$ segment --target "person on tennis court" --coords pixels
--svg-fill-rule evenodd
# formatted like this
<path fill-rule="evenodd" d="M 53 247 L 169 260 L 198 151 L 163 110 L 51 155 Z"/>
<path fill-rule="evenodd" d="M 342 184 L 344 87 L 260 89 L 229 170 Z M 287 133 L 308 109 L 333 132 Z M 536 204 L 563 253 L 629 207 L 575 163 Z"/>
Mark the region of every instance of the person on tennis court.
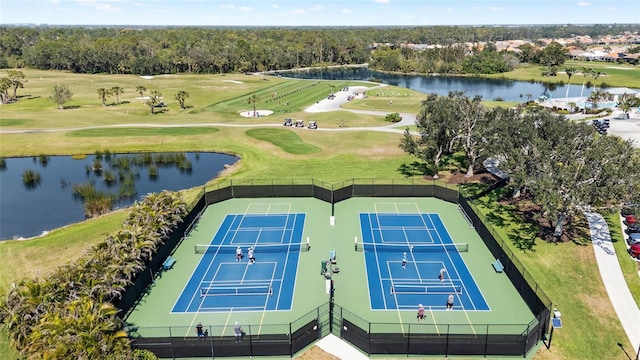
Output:
<path fill-rule="evenodd" d="M 425 310 L 422 304 L 419 304 L 417 315 L 417 318 L 419 322 L 423 320 L 424 320 L 425 316 Z"/>
<path fill-rule="evenodd" d="M 442 267 L 439 272 L 439 273 L 438 277 L 441 283 L 445 282 L 444 281 L 444 278 L 446 273 L 446 269 L 443 267 Z"/>
<path fill-rule="evenodd" d="M 407 261 L 407 257 L 406 252 L 403 252 L 402 264 L 402 268 L 405 269 L 406 269 Z"/>
<path fill-rule="evenodd" d="M 236 250 L 236 261 L 241 261 L 243 257 L 243 252 L 240 246 L 238 246 Z"/>
<path fill-rule="evenodd" d="M 202 340 L 203 339 L 205 335 L 204 336 L 203 326 L 199 321 L 198 324 L 196 326 L 196 332 L 199 339 L 200 340 Z"/>
<path fill-rule="evenodd" d="M 248 249 L 248 253 L 249 265 L 253 265 L 251 264 L 255 263 L 254 251 L 253 247 L 249 247 Z"/>
<path fill-rule="evenodd" d="M 447 310 L 452 310 L 453 308 L 454 301 L 454 297 L 452 293 L 450 293 L 447 300 L 446 307 Z"/>
<path fill-rule="evenodd" d="M 237 343 L 241 342 L 243 335 L 244 332 L 242 327 L 241 327 L 237 321 L 235 323 L 234 331 L 235 339 L 236 343 Z"/>

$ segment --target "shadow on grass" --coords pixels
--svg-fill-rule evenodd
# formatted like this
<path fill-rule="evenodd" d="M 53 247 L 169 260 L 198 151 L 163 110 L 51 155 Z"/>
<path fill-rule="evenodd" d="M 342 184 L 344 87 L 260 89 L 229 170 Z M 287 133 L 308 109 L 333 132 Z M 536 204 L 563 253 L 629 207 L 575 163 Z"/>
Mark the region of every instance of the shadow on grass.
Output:
<path fill-rule="evenodd" d="M 401 174 L 406 177 L 417 176 L 421 175 L 426 176 L 431 176 L 435 174 L 433 170 L 427 163 L 415 161 L 408 164 L 403 164 L 399 166 L 398 171 Z"/>

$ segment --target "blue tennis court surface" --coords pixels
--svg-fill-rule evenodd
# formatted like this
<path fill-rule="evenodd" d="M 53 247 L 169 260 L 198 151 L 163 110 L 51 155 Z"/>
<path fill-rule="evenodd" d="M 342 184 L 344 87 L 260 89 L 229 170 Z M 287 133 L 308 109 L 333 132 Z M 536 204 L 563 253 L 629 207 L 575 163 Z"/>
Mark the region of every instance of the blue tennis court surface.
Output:
<path fill-rule="evenodd" d="M 434 214 L 360 213 L 360 219 L 362 238 L 362 243 L 356 245 L 356 249 L 364 252 L 370 300 L 372 310 L 416 310 L 419 303 L 430 310 L 445 310 L 449 294 L 454 296 L 453 310 L 490 310 L 485 300 L 462 258 L 460 251 L 468 251 L 468 244 L 454 244 L 439 216 Z M 444 276 L 439 279 L 440 269 L 445 269 Z"/>
<path fill-rule="evenodd" d="M 305 218 L 305 214 L 246 214 L 244 215 L 227 215 L 210 244 L 195 246 L 194 251 L 203 255 L 173 308 L 171 312 L 219 312 L 240 311 L 291 310 L 296 276 L 300 251 L 303 250 L 302 237 Z M 254 250 L 255 263 L 251 264 L 249 260 L 249 247 Z M 241 259 L 237 259 L 236 254 L 238 247 L 242 250 L 243 255 Z"/>

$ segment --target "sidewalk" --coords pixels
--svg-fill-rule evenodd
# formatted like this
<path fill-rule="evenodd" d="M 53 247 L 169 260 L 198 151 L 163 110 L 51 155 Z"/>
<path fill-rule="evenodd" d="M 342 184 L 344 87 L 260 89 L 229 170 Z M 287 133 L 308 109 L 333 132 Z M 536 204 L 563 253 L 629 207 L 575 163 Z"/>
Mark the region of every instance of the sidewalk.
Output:
<path fill-rule="evenodd" d="M 602 215 L 595 213 L 584 212 L 590 227 L 592 242 L 601 277 L 615 311 L 634 349 L 638 349 L 640 345 L 640 310 L 635 302 L 627 285 L 618 261 L 615 250 L 612 243 L 608 226 Z"/>
<path fill-rule="evenodd" d="M 346 342 L 333 334 L 329 334 L 317 342 L 316 345 L 326 352 L 327 352 L 344 360 L 365 360 L 370 358 L 363 354 Z"/>
<path fill-rule="evenodd" d="M 608 226 L 602 215 L 585 211 L 584 214 L 588 221 L 590 229 L 592 242 L 597 263 L 601 277 L 608 295 L 616 313 L 628 338 L 634 349 L 640 348 L 640 311 L 628 287 L 618 261 L 612 242 Z M 488 158 L 483 164 L 488 171 L 501 178 L 509 176 L 505 172 L 498 168 L 499 160 L 492 158 Z"/>

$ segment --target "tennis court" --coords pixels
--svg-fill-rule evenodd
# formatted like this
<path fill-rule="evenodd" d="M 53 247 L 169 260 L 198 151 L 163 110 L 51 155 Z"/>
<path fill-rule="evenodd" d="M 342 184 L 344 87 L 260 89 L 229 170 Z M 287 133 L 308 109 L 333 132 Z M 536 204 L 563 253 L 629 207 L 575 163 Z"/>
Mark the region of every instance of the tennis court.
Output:
<path fill-rule="evenodd" d="M 331 217 L 331 204 L 312 198 L 236 198 L 208 205 L 197 218 L 192 230 L 179 243 L 171 254 L 177 261 L 171 269 L 160 271 L 126 320 L 136 326 L 140 338 L 156 344 L 171 338 L 173 343 L 157 347 L 164 349 L 188 349 L 194 343 L 209 355 L 211 343 L 197 340 L 195 325 L 201 322 L 207 330 L 219 356 L 224 352 L 250 354 L 260 345 L 269 354 L 277 337 L 279 346 L 292 340 L 285 335 L 306 327 L 313 319 L 324 319 L 322 311 L 329 300 L 325 276 L 318 273 L 318 264 L 335 255 L 339 272 L 331 274 L 335 290 L 335 302 L 342 310 L 336 313 L 334 330 L 343 329 L 342 319 L 353 335 L 354 331 L 346 321 L 373 334 L 443 334 L 526 333 L 533 315 L 506 275 L 495 272 L 490 264 L 495 260 L 474 229 L 470 227 L 456 205 L 434 198 L 351 198 L 335 205 L 335 217 Z M 252 342 L 240 344 L 234 342 L 234 322 L 242 324 Z M 444 311 L 446 297 L 454 290 L 463 294 L 455 298 L 454 311 Z M 428 318 L 421 322 L 416 321 L 416 311 L 419 303 L 425 305 Z M 448 284 L 438 284 L 438 272 L 443 263 L 446 268 Z M 256 264 L 248 265 L 248 247 L 255 247 Z M 245 256 L 239 263 L 234 254 L 239 245 Z M 408 252 L 407 270 L 402 269 L 402 252 Z M 356 235 L 361 248 L 354 252 L 354 239 Z M 413 246 L 411 251 L 402 250 L 409 242 Z M 428 289 L 413 288 L 416 283 L 421 287 L 427 283 Z M 395 296 L 390 293 L 391 283 L 395 288 Z M 375 246 L 377 252 L 369 251 L 368 246 Z M 327 324 L 318 331 L 329 331 Z M 434 246 L 448 249 L 434 251 Z"/>
<path fill-rule="evenodd" d="M 446 310 L 446 303 L 451 294 L 454 298 L 454 310 L 490 310 L 461 255 L 461 251 L 468 251 L 468 243 L 454 244 L 438 214 L 428 213 L 360 213 L 360 220 L 363 242 L 356 242 L 355 249 L 364 253 L 371 310 L 414 310 L 420 303 L 428 310 Z"/>
<path fill-rule="evenodd" d="M 203 255 L 172 309 L 173 313 L 249 311 L 266 311 L 291 310 L 296 276 L 300 252 L 303 248 L 302 235 L 306 214 L 273 213 L 263 214 L 231 214 L 227 215 L 210 243 L 194 245 L 194 253 Z M 249 255 L 252 251 L 255 263 Z"/>

